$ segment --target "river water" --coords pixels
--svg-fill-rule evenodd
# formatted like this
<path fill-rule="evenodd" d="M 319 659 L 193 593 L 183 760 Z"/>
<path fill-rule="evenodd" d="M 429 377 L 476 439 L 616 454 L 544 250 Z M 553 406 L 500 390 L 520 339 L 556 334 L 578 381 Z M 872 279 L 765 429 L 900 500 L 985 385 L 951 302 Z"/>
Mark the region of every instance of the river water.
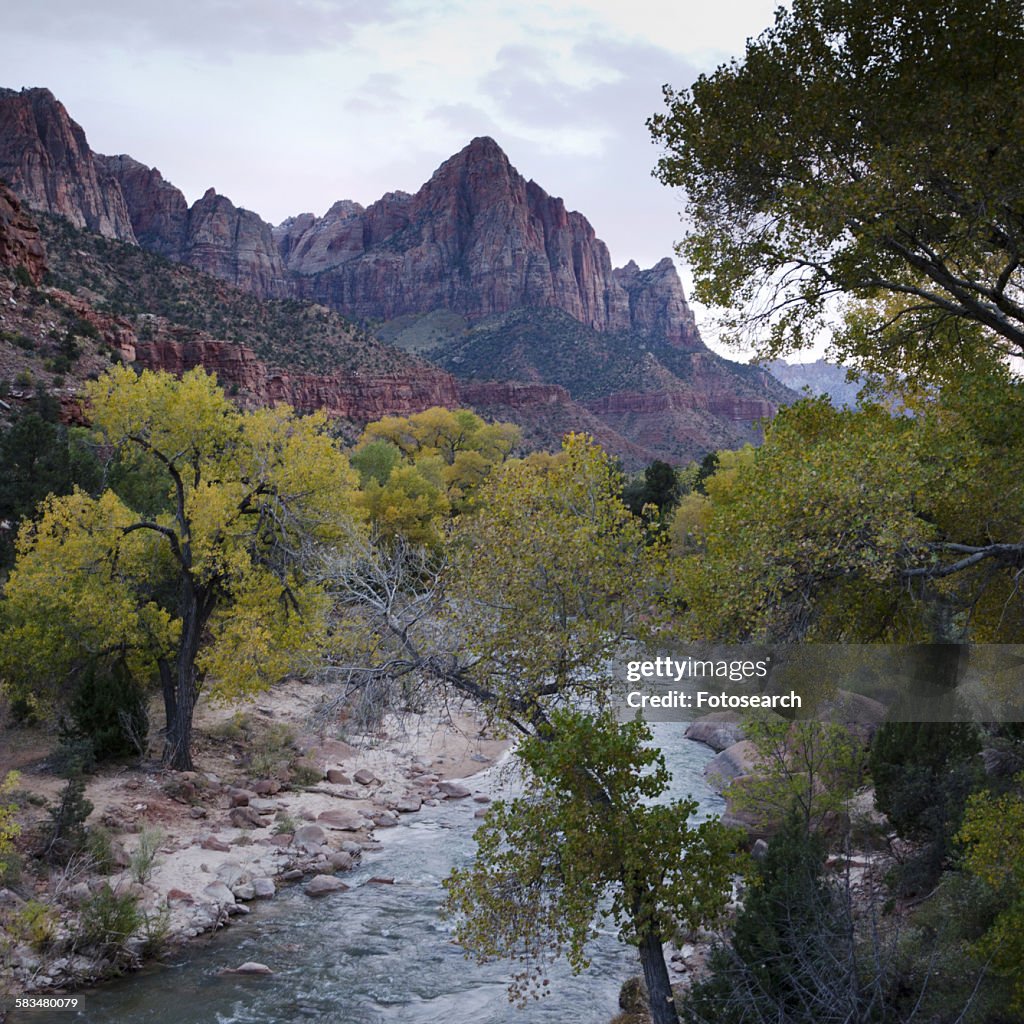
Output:
<path fill-rule="evenodd" d="M 616 1012 L 620 983 L 640 971 L 636 951 L 619 943 L 609 922 L 594 945 L 591 969 L 575 978 L 561 963 L 551 973 L 551 994 L 519 1011 L 509 1006 L 506 987 L 512 968 L 507 962 L 480 966 L 465 959 L 438 913 L 443 894 L 441 883 L 453 866 L 467 863 L 473 856 L 474 811 L 480 806 L 468 800 L 448 802 L 403 818 L 400 827 L 378 831 L 380 849 L 366 853 L 359 868 L 345 877 L 352 890 L 314 900 L 294 886 L 267 903 L 251 904 L 252 915 L 207 940 L 196 941 L 162 967 L 148 969 L 80 994 L 85 1009 L 76 1012 L 11 1014 L 11 1024 L 227 1024 L 274 1024 L 305 1020 L 333 1024 L 547 1024 L 606 1024 Z M 683 737 L 680 723 L 655 723 L 652 728 L 674 778 L 669 797 L 692 795 L 700 801 L 699 818 L 722 811 L 722 800 L 705 784 L 701 770 L 713 753 Z M 474 787 L 499 797 L 515 782 L 499 767 L 475 777 Z M 267 964 L 275 973 L 270 976 L 223 975 L 218 973 L 250 960 Z M 375 876 L 395 879 L 391 885 L 369 881 Z"/>

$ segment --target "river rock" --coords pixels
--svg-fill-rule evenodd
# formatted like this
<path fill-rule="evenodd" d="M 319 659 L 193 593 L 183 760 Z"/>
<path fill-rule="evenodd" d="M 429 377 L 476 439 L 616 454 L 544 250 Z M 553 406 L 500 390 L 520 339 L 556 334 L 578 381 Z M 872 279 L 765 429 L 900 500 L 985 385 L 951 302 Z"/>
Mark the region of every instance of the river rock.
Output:
<path fill-rule="evenodd" d="M 254 809 L 260 814 L 269 814 L 274 813 L 281 809 L 283 805 L 279 801 L 261 797 L 253 797 L 249 801 L 249 806 Z"/>
<path fill-rule="evenodd" d="M 260 796 L 270 796 L 279 792 L 281 785 L 279 780 L 275 779 L 266 779 L 256 782 L 253 786 L 253 791 Z"/>
<path fill-rule="evenodd" d="M 702 743 L 719 752 L 745 739 L 745 731 L 736 714 L 732 712 L 713 712 L 689 724 L 684 734 L 686 738 Z"/>
<path fill-rule="evenodd" d="M 371 770 L 367 768 L 362 768 L 355 772 L 353 776 L 354 781 L 360 785 L 369 786 L 379 781 Z"/>
<path fill-rule="evenodd" d="M 753 743 L 747 740 L 743 740 L 728 747 L 707 763 L 704 769 L 704 775 L 711 785 L 720 792 L 735 778 L 751 773 L 757 761 L 757 750 Z"/>
<path fill-rule="evenodd" d="M 255 890 L 253 885 L 248 882 L 232 886 L 232 891 L 236 899 L 247 901 L 255 898 Z"/>
<path fill-rule="evenodd" d="M 252 880 L 251 884 L 254 892 L 254 898 L 266 898 L 273 897 L 276 892 L 276 886 L 273 880 L 268 877 L 257 877 Z"/>
<path fill-rule="evenodd" d="M 223 881 L 216 881 L 206 886 L 203 890 L 203 894 L 209 899 L 219 904 L 233 905 L 235 902 L 235 898 L 229 887 Z"/>
<path fill-rule="evenodd" d="M 234 788 L 229 790 L 229 795 L 232 807 L 241 807 L 248 806 L 255 795 L 252 791 Z"/>
<path fill-rule="evenodd" d="M 354 861 L 353 856 L 346 851 L 342 850 L 330 852 L 327 858 L 327 862 L 337 871 L 344 871 L 349 870 L 353 867 Z"/>
<path fill-rule="evenodd" d="M 343 771 L 339 769 L 332 768 L 327 771 L 326 775 L 328 782 L 333 784 L 348 785 L 352 785 L 352 778 Z"/>
<path fill-rule="evenodd" d="M 417 812 L 421 809 L 423 801 L 421 796 L 413 795 L 408 795 L 399 799 L 396 803 L 395 808 L 398 812 L 405 813 L 412 813 Z"/>
<path fill-rule="evenodd" d="M 328 829 L 346 831 L 357 831 L 366 827 L 367 822 L 363 815 L 357 811 L 346 808 L 337 808 L 320 813 L 317 817 L 317 823 L 323 827 Z"/>
<path fill-rule="evenodd" d="M 307 824 L 299 827 L 295 832 L 293 838 L 293 845 L 308 853 L 315 853 L 326 841 L 326 834 L 323 828 L 315 824 Z"/>
<path fill-rule="evenodd" d="M 307 895 L 312 896 L 320 896 L 335 892 L 344 891 L 350 887 L 333 876 L 318 874 L 311 879 L 305 888 Z"/>
<path fill-rule="evenodd" d="M 377 827 L 384 828 L 397 826 L 399 822 L 398 816 L 395 812 L 384 809 L 377 809 L 371 814 L 370 819 Z"/>
<path fill-rule="evenodd" d="M 438 789 L 441 794 L 450 799 L 463 799 L 471 796 L 471 791 L 463 785 L 457 782 L 446 780 L 438 783 Z"/>
<path fill-rule="evenodd" d="M 211 835 L 202 839 L 200 845 L 202 849 L 219 852 L 229 852 L 231 848 L 229 844 Z"/>
<path fill-rule="evenodd" d="M 267 965 L 257 962 L 246 962 L 235 968 L 233 973 L 247 975 L 270 975 L 274 973 Z"/>
<path fill-rule="evenodd" d="M 266 824 L 254 808 L 247 806 L 233 808 L 230 813 L 229 818 L 232 825 L 238 828 L 247 829 L 252 829 L 266 827 Z"/>
<path fill-rule="evenodd" d="M 233 860 L 227 860 L 218 866 L 216 870 L 217 878 L 228 886 L 232 887 L 246 880 L 248 873 L 244 867 L 237 861 Z"/>

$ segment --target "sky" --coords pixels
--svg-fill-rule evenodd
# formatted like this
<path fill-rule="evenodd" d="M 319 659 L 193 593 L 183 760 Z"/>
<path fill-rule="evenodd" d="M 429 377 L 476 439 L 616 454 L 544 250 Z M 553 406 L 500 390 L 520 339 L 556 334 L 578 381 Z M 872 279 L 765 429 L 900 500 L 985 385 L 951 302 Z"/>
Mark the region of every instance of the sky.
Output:
<path fill-rule="evenodd" d="M 159 170 L 193 202 L 210 187 L 274 224 L 303 211 L 321 215 L 339 198 L 369 204 L 389 190 L 416 191 L 442 162 L 480 134 L 495 138 L 521 173 L 586 216 L 609 248 L 615 267 L 633 259 L 644 268 L 671 254 L 682 232 L 682 198 L 650 176 L 659 155 L 644 122 L 662 107 L 662 85 L 682 87 L 743 51 L 744 43 L 773 22 L 773 0 L 397 0 L 33 0 L 0 0 L 5 42 L 0 86 L 48 86 L 83 128 L 95 152 L 126 153 Z M 689 293 L 687 268 L 679 266 Z"/>

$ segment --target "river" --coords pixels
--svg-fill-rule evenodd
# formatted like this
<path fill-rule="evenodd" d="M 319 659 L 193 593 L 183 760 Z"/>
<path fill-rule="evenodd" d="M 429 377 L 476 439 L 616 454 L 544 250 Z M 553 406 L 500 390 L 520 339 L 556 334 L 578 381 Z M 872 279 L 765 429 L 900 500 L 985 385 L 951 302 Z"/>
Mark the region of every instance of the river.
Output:
<path fill-rule="evenodd" d="M 85 1008 L 74 1012 L 34 1011 L 10 1015 L 11 1024 L 258 1024 L 309 1020 L 330 1024 L 500 1024 L 606 1024 L 616 1012 L 620 983 L 640 970 L 635 950 L 620 943 L 609 924 L 594 944 L 591 968 L 576 978 L 561 964 L 551 972 L 551 994 L 519 1011 L 510 1007 L 505 989 L 512 968 L 507 962 L 480 966 L 465 959 L 438 912 L 443 893 L 440 884 L 454 865 L 467 863 L 473 855 L 474 812 L 480 805 L 468 801 L 451 801 L 403 818 L 400 826 L 378 832 L 380 849 L 366 853 L 360 866 L 345 878 L 352 890 L 315 900 L 306 896 L 298 886 L 282 891 L 272 902 L 252 905 L 252 914 L 226 930 L 175 953 L 169 962 L 79 994 Z M 722 800 L 705 784 L 701 770 L 713 752 L 683 738 L 680 723 L 655 723 L 652 728 L 673 776 L 670 797 L 692 795 L 700 801 L 699 818 L 722 811 Z M 474 778 L 475 787 L 499 796 L 512 784 L 508 772 L 496 767 Z M 219 973 L 249 960 L 266 964 L 275 972 L 269 976 L 242 976 Z M 394 885 L 369 881 L 372 877 L 394 878 Z"/>

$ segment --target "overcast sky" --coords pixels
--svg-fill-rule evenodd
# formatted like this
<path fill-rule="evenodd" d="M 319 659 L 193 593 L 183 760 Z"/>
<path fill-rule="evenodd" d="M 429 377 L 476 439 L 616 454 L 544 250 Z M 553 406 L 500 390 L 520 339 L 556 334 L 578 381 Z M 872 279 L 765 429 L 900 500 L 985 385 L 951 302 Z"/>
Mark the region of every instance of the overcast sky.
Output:
<path fill-rule="evenodd" d="M 683 86 L 742 51 L 744 42 L 771 23 L 774 0 L 407 0 L 35 0 L 0 0 L 5 42 L 0 86 L 48 86 L 83 127 L 94 151 L 128 154 L 159 170 L 193 202 L 210 186 L 273 223 L 307 210 L 321 216 L 337 198 L 369 203 L 388 190 L 415 191 L 441 162 L 479 134 L 493 136 L 521 173 L 587 216 L 618 266 L 634 258 L 643 268 L 670 254 L 680 234 L 680 198 L 649 176 L 658 155 L 644 124 L 661 107 L 661 85 Z"/>

